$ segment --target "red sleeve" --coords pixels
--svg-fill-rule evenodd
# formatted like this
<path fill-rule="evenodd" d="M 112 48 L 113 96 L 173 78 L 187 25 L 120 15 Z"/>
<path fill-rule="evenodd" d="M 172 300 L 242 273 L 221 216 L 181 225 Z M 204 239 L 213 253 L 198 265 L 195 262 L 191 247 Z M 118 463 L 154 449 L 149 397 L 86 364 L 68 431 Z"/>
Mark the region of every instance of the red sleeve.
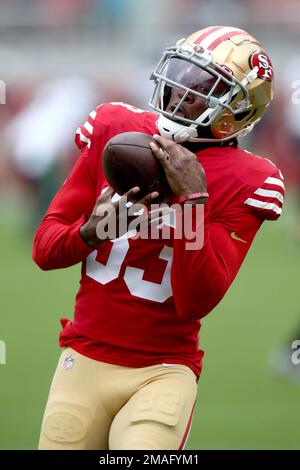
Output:
<path fill-rule="evenodd" d="M 248 196 L 243 203 L 248 206 L 249 210 L 256 214 L 256 215 L 262 219 L 273 220 L 277 220 L 280 216 L 282 212 L 282 209 L 285 192 L 285 188 L 282 174 L 279 169 L 275 167 L 275 171 L 263 179 L 259 185 L 249 185 L 249 191 Z"/>
<path fill-rule="evenodd" d="M 68 267 L 78 263 L 84 259 L 93 250 L 84 243 L 80 236 L 79 230 L 86 218 L 91 212 L 95 203 L 96 189 L 88 164 L 88 148 L 85 146 L 81 155 L 71 173 L 52 201 L 45 216 L 37 230 L 34 238 L 33 251 L 33 259 L 41 269 L 46 270 Z"/>
<path fill-rule="evenodd" d="M 197 231 L 203 231 L 203 247 L 195 250 L 187 249 L 187 239 L 183 237 L 174 240 L 174 254 L 171 272 L 171 279 L 172 289 L 178 315 L 183 318 L 199 319 L 208 314 L 221 300 L 236 276 L 256 233 L 262 222 L 246 208 L 234 208 L 228 211 L 224 220 L 210 220 L 210 211 L 208 203 L 204 207 L 204 216 L 196 224 L 195 209 L 193 207 L 193 222 Z"/>

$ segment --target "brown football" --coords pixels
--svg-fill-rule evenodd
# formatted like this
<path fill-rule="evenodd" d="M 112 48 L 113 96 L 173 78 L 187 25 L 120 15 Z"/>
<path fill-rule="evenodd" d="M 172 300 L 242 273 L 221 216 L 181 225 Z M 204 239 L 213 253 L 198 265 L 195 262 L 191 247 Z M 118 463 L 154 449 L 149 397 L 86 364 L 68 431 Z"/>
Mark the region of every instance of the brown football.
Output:
<path fill-rule="evenodd" d="M 104 174 L 109 184 L 118 194 L 122 195 L 135 186 L 140 186 L 140 191 L 139 196 L 143 196 L 153 191 L 158 191 L 161 195 L 167 193 L 169 189 L 162 166 L 155 157 L 152 152 L 149 145 L 153 140 L 151 135 L 139 132 L 127 132 L 116 135 L 108 141 L 104 149 L 102 163 Z"/>

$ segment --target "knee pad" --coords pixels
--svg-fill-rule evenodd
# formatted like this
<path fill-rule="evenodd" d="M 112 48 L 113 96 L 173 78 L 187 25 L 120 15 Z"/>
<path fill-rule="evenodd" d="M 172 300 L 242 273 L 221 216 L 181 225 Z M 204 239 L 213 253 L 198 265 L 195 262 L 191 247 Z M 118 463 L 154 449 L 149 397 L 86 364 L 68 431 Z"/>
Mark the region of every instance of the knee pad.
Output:
<path fill-rule="evenodd" d="M 42 428 L 42 431 L 46 437 L 48 439 L 57 443 L 64 444 L 70 444 L 77 443 L 84 440 L 87 434 L 88 428 L 91 420 L 89 410 L 88 408 L 76 403 L 54 401 L 49 404 L 47 409 Z"/>

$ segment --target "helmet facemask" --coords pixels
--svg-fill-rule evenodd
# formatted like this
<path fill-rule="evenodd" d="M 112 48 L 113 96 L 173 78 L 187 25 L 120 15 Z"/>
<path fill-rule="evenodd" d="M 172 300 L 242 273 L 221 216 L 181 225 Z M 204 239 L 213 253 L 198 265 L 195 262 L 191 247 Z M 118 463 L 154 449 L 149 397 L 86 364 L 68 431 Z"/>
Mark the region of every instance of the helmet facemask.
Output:
<path fill-rule="evenodd" d="M 215 119 L 225 111 L 233 116 L 250 110 L 249 94 L 246 85 L 256 79 L 256 70 L 252 69 L 244 80 L 238 80 L 227 66 L 220 65 L 213 61 L 213 56 L 211 52 L 193 44 L 180 44 L 174 47 L 168 48 L 151 76 L 155 83 L 155 88 L 149 104 L 154 109 L 161 114 L 158 124 L 163 136 L 164 130 L 172 130 L 166 136 L 179 142 L 184 140 L 197 141 L 222 141 L 227 139 L 202 138 L 201 135 L 210 135 L 210 127 Z M 201 112 L 196 116 L 185 116 L 182 110 L 192 99 L 202 103 Z M 172 89 L 177 89 L 180 99 L 176 101 L 176 106 L 168 108 Z"/>

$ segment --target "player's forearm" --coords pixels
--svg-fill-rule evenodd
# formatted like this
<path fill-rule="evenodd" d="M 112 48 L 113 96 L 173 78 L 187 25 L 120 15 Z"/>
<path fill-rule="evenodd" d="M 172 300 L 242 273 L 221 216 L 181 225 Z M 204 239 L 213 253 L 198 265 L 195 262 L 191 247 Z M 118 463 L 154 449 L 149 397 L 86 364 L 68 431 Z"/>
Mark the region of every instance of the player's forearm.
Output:
<path fill-rule="evenodd" d="M 37 230 L 34 238 L 33 251 L 33 258 L 40 268 L 44 270 L 48 270 L 68 267 L 83 261 L 92 250 L 82 239 L 79 232 L 80 228 L 86 221 L 88 216 L 92 211 L 93 206 L 95 202 L 95 183 L 92 178 L 88 162 L 87 154 L 83 152 L 77 161 L 71 173 L 53 199 L 44 218 Z"/>
<path fill-rule="evenodd" d="M 65 268 L 76 264 L 84 260 L 93 250 L 85 244 L 80 235 L 79 231 L 86 218 L 83 215 L 78 221 L 71 225 L 46 217 L 41 224 L 36 233 L 34 238 L 33 251 L 32 255 L 35 262 L 41 269 L 46 270 Z"/>
<path fill-rule="evenodd" d="M 174 249 L 173 262 L 171 272 L 171 279 L 173 294 L 178 315 L 184 318 L 201 318 L 208 314 L 222 299 L 237 273 L 242 261 L 244 254 L 241 256 L 236 254 L 235 250 L 223 257 L 223 254 L 230 251 L 231 247 L 222 240 L 222 234 L 211 233 L 218 230 L 212 228 L 209 219 L 209 205 L 205 209 L 204 223 L 202 220 L 198 225 L 198 230 L 203 230 L 204 242 L 202 248 L 194 250 L 187 249 L 188 240 L 184 238 L 175 240 L 174 243 Z"/>
<path fill-rule="evenodd" d="M 204 253 L 199 256 L 192 255 L 195 259 L 191 260 L 189 255 L 183 255 L 182 261 L 178 262 L 175 257 L 173 264 L 171 276 L 172 289 L 178 315 L 183 318 L 200 319 L 206 315 L 221 301 L 230 285 L 229 279 L 224 271 L 211 253 L 209 249 L 206 248 Z M 193 264 L 198 264 L 197 269 L 193 269 Z"/>

